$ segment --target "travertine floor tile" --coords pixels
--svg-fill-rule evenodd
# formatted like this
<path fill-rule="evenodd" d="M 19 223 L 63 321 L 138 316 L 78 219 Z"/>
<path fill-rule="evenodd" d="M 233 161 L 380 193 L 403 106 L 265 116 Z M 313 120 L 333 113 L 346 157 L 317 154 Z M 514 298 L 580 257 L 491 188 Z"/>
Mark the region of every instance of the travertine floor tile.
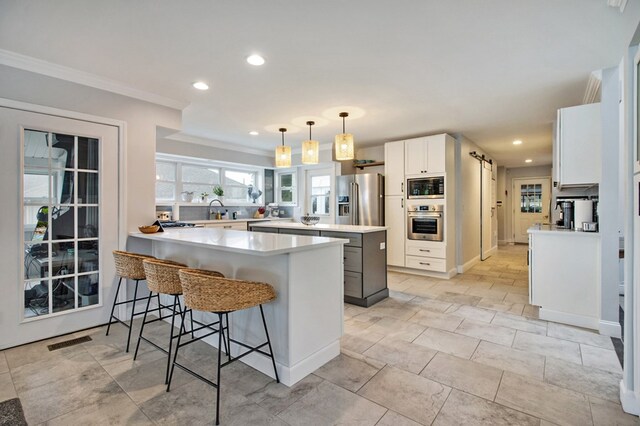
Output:
<path fill-rule="evenodd" d="M 491 366 L 518 374 L 532 377 L 543 381 L 545 362 L 545 357 L 541 355 L 502 346 L 490 342 L 482 341 L 470 359 L 476 362 Z"/>
<path fill-rule="evenodd" d="M 517 375 L 505 371 L 496 397 L 495 402 L 560 425 L 568 425 L 583 426 L 592 424 L 590 407 L 586 396 L 577 392 L 541 382 L 535 379 Z"/>
<path fill-rule="evenodd" d="M 595 332 L 566 325 L 549 322 L 547 336 L 554 337 L 575 342 L 612 350 L 614 349 L 612 342 L 610 337 L 599 334 Z"/>
<path fill-rule="evenodd" d="M 580 353 L 580 348 L 577 343 L 520 331 L 517 331 L 515 339 L 513 344 L 513 348 L 531 352 L 546 356 L 550 356 L 579 364 L 582 364 L 582 359 Z"/>
<path fill-rule="evenodd" d="M 445 313 L 434 312 L 426 310 L 420 310 L 408 320 L 426 327 L 433 327 L 444 330 L 451 331 L 455 330 L 463 320 L 463 318 Z"/>
<path fill-rule="evenodd" d="M 267 386 L 246 395 L 248 399 L 256 403 L 268 411 L 272 415 L 280 413 L 297 401 L 315 389 L 324 380 L 312 373 L 291 387 L 287 387 L 281 383 L 271 382 Z"/>
<path fill-rule="evenodd" d="M 386 336 L 380 333 L 369 331 L 368 329 L 354 333 L 345 333 L 341 339 L 341 347 L 353 352 L 362 353 L 368 349 L 383 338 Z"/>
<path fill-rule="evenodd" d="M 325 381 L 292 405 L 278 416 L 292 426 L 323 425 L 341 424 L 346 425 L 374 425 L 380 420 L 387 410 L 382 406 L 333 384 Z"/>
<path fill-rule="evenodd" d="M 143 426 L 150 426 L 154 424 L 151 421 L 133 402 L 128 396 L 123 393 L 118 393 L 106 397 L 92 404 L 87 405 L 62 415 L 46 422 L 46 426 L 90 425 L 120 425 Z"/>
<path fill-rule="evenodd" d="M 452 389 L 426 378 L 391 367 L 385 367 L 357 393 L 362 396 L 413 420 L 423 424 L 431 424 Z"/>
<path fill-rule="evenodd" d="M 513 329 L 471 320 L 465 319 L 455 331 L 455 333 L 477 338 L 483 340 L 510 347 L 512 344 L 516 333 Z"/>
<path fill-rule="evenodd" d="M 590 396 L 589 398 L 593 420 L 595 426 L 636 426 L 640 423 L 640 419 L 636 416 L 625 413 L 622 409 L 620 404 L 603 400 Z"/>
<path fill-rule="evenodd" d="M 545 381 L 558 386 L 619 403 L 620 397 L 620 381 L 622 377 L 621 373 L 614 373 L 583 366 L 549 357 L 546 361 L 545 370 Z"/>
<path fill-rule="evenodd" d="M 449 354 L 464 358 L 469 359 L 478 345 L 479 339 L 473 338 L 445 331 L 432 328 L 428 328 L 425 332 L 416 338 L 413 343 L 417 344 Z"/>
<path fill-rule="evenodd" d="M 477 296 L 462 294 L 453 293 L 449 291 L 440 294 L 437 298 L 440 300 L 453 303 L 464 304 L 473 306 L 477 305 L 482 298 Z"/>
<path fill-rule="evenodd" d="M 429 362 L 435 355 L 436 351 L 423 346 L 392 338 L 385 338 L 363 353 L 364 356 L 369 357 L 403 370 L 416 374 L 420 373 Z"/>
<path fill-rule="evenodd" d="M 411 342 L 424 331 L 426 327 L 416 323 L 398 320 L 393 318 L 384 317 L 369 327 L 369 331 L 372 332 L 382 334 L 386 336 Z"/>
<path fill-rule="evenodd" d="M 9 368 L 7 363 L 6 358 L 4 351 L 1 351 L 0 354 L 0 374 L 5 373 L 9 371 Z"/>
<path fill-rule="evenodd" d="M 457 426 L 461 425 L 510 426 L 514 425 L 523 426 L 536 426 L 540 424 L 539 419 L 478 397 L 453 389 L 445 404 L 433 423 L 434 426 Z"/>
<path fill-rule="evenodd" d="M 10 372 L 5 372 L 0 374 L 0 402 L 1 402 L 18 397 L 11 377 Z"/>
<path fill-rule="evenodd" d="M 447 309 L 446 313 L 468 319 L 490 323 L 496 314 L 496 312 L 491 310 L 465 305 L 460 305 L 456 304 Z"/>
<path fill-rule="evenodd" d="M 375 426 L 420 426 L 420 424 L 391 410 L 388 410 L 386 414 L 382 418 Z"/>
<path fill-rule="evenodd" d="M 492 321 L 492 324 L 498 325 L 535 334 L 546 335 L 547 333 L 547 322 L 545 321 L 537 320 L 521 316 L 508 313 L 498 313 Z"/>
<path fill-rule="evenodd" d="M 355 359 L 344 354 L 343 353 L 315 371 L 314 374 L 339 386 L 350 391 L 355 392 L 359 389 L 377 373 L 380 369 L 384 367 L 384 363 L 378 362 L 374 360 L 360 359 Z"/>
<path fill-rule="evenodd" d="M 616 373 L 621 373 L 622 369 L 619 360 L 615 351 L 600 348 L 588 345 L 580 344 L 580 348 L 582 353 L 582 360 L 584 365 L 588 367 L 598 368 L 599 369 Z"/>
<path fill-rule="evenodd" d="M 483 298 L 490 299 L 498 301 L 502 301 L 505 297 L 507 293 L 506 291 L 492 289 L 470 288 L 465 294 L 476 296 Z"/>
<path fill-rule="evenodd" d="M 435 299 L 423 297 L 418 296 L 408 302 L 408 304 L 417 306 L 422 309 L 434 312 L 444 312 L 450 308 L 453 304 L 449 302 L 445 302 Z"/>
<path fill-rule="evenodd" d="M 442 353 L 438 353 L 420 374 L 422 376 L 446 385 L 489 400 L 493 400 L 497 391 L 502 375 L 502 370 L 465 359 L 460 358 Z"/>

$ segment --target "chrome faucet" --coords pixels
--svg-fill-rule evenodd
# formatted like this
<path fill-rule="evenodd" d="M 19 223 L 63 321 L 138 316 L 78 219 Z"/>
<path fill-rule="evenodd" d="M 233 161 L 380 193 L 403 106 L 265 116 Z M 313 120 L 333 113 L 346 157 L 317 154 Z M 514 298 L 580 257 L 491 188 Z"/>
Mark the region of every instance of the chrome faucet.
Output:
<path fill-rule="evenodd" d="M 210 220 L 214 213 L 211 207 L 214 202 L 218 202 L 222 208 L 224 205 L 221 200 L 217 199 L 214 199 L 210 201 L 209 206 L 209 219 L 210 217 Z"/>

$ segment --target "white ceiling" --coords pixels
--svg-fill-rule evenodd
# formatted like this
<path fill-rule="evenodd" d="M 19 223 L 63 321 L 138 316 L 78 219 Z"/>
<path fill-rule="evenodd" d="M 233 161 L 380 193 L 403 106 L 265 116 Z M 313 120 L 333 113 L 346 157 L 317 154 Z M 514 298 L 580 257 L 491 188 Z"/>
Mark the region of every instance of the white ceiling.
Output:
<path fill-rule="evenodd" d="M 280 143 L 280 134 L 266 129 L 299 127 L 299 133 L 288 132 L 287 143 L 297 147 L 309 130 L 291 124 L 332 111 L 324 126 L 314 126 L 314 138 L 328 144 L 342 127 L 336 112 L 348 105 L 363 110 L 362 118 L 347 119 L 347 131 L 355 135 L 357 147 L 376 145 L 385 141 L 442 132 L 462 133 L 494 156 L 500 165 L 521 166 L 525 158 L 533 158 L 532 166 L 551 162 L 551 128 L 556 108 L 581 104 L 590 71 L 618 65 L 640 19 L 640 1 L 629 0 L 624 13 L 607 6 L 607 0 L 386 0 L 307 0 L 177 1 L 161 0 L 59 1 L 0 0 L 0 48 L 115 80 L 134 88 L 188 103 L 183 116 L 183 133 L 268 150 Z M 248 65 L 244 58 L 255 51 L 268 60 L 262 68 Z M 195 91 L 190 83 L 204 79 L 212 88 L 206 92 Z M 513 139 L 523 139 L 523 146 L 513 147 Z M 248 136 L 249 130 L 258 130 L 261 136 Z"/>

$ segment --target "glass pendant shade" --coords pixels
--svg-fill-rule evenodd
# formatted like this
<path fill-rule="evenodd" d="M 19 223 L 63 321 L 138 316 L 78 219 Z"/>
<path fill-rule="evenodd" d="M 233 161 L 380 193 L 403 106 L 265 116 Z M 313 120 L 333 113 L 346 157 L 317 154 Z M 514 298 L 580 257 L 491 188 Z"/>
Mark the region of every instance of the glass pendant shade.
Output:
<path fill-rule="evenodd" d="M 354 142 L 353 135 L 348 133 L 343 133 L 335 136 L 335 159 L 339 161 L 350 160 L 354 159 Z"/>
<path fill-rule="evenodd" d="M 276 167 L 291 167 L 291 147 L 283 145 L 276 147 L 275 152 L 275 163 Z"/>
<path fill-rule="evenodd" d="M 319 158 L 319 142 L 314 140 L 306 140 L 302 142 L 302 164 L 318 164 Z"/>

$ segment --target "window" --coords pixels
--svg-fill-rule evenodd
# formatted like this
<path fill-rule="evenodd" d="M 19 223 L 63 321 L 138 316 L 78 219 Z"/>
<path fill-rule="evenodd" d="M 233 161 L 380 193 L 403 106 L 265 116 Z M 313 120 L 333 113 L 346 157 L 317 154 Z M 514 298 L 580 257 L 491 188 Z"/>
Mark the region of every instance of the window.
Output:
<path fill-rule="evenodd" d="M 521 187 L 521 200 L 520 205 L 521 213 L 538 213 L 542 212 L 542 184 L 522 184 Z"/>
<path fill-rule="evenodd" d="M 277 202 L 280 204 L 297 205 L 296 177 L 296 171 L 289 171 L 287 172 L 283 172 L 277 173 Z"/>
<path fill-rule="evenodd" d="M 316 176 L 310 176 L 310 213 L 314 215 L 330 215 L 330 185 L 331 179 L 330 175 L 318 175 Z"/>
<path fill-rule="evenodd" d="M 193 192 L 193 201 L 201 200 L 201 194 L 208 194 L 204 201 L 208 202 L 214 198 L 218 198 L 213 192 L 214 187 L 218 185 L 222 186 L 224 193 L 223 199 L 225 203 L 243 204 L 252 203 L 261 203 L 263 191 L 262 169 L 238 166 L 232 168 L 228 168 L 220 163 L 208 162 L 196 159 L 188 160 L 174 158 L 170 156 L 159 156 L 156 162 L 156 202 L 163 202 L 181 201 L 181 192 Z"/>

